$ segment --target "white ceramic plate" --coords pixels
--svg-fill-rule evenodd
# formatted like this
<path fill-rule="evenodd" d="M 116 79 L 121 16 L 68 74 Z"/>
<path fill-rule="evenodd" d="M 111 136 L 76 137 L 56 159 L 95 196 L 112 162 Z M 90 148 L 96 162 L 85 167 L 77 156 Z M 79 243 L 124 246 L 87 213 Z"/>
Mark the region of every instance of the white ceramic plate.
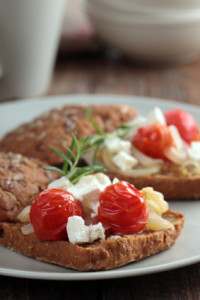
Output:
<path fill-rule="evenodd" d="M 199 235 L 200 221 L 199 213 L 200 209 L 200 201 L 190 201 L 179 202 L 170 202 L 171 208 L 185 214 L 186 219 L 184 228 L 181 235 L 174 246 L 168 250 L 135 263 L 131 263 L 115 270 L 95 272 L 79 272 L 35 260 L 24 256 L 0 246 L 0 275 L 4 275 L 17 277 L 41 279 L 62 280 L 86 280 L 107 279 L 142 275 L 169 270 L 189 265 L 195 263 L 200 262 L 200 237 Z M 144 115 L 155 106 L 159 106 L 164 111 L 169 109 L 178 107 L 184 109 L 193 114 L 196 119 L 200 119 L 200 108 L 172 101 L 168 101 L 148 98 L 124 96 L 98 95 L 83 95 L 79 96 L 55 96 L 50 98 L 46 98 L 27 100 L 12 102 L 0 105 L 0 138 L 7 132 L 23 122 L 28 121 L 36 115 L 60 104 L 105 103 L 126 103 L 136 108 L 140 113 Z"/>

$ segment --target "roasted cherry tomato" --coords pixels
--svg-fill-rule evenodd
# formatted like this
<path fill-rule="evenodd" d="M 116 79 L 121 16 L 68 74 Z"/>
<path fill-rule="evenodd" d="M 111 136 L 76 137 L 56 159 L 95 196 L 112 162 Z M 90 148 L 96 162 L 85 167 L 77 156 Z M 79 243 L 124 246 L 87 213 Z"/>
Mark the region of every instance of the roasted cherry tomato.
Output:
<path fill-rule="evenodd" d="M 98 216 L 99 221 L 104 225 L 108 226 L 111 232 L 120 233 L 137 233 L 141 231 L 145 226 L 147 222 L 149 215 L 149 209 L 143 197 L 140 192 L 129 183 L 124 181 L 120 181 L 107 187 L 104 191 L 101 192 L 99 201 Z"/>
<path fill-rule="evenodd" d="M 30 217 L 31 223 L 38 238 L 45 240 L 62 240 L 67 238 L 66 225 L 69 217 L 74 215 L 83 216 L 83 211 L 81 206 L 78 200 L 70 193 L 64 190 L 58 189 L 47 189 L 39 194 L 35 201 L 31 204 Z"/>
<path fill-rule="evenodd" d="M 199 139 L 198 130 L 198 126 L 195 120 L 192 115 L 180 109 L 174 109 L 168 111 L 164 114 L 166 119 L 167 125 L 172 125 L 176 126 L 182 138 L 188 143 L 189 143 L 192 141 L 197 140 Z"/>
<path fill-rule="evenodd" d="M 144 126 L 138 129 L 133 137 L 132 143 L 136 148 L 148 156 L 152 157 L 153 158 L 157 158 L 166 159 L 165 154 L 164 156 L 165 149 L 170 148 L 168 147 L 174 146 L 174 142 L 170 129 L 166 126 L 165 126 L 158 122 L 155 123 L 150 125 Z"/>

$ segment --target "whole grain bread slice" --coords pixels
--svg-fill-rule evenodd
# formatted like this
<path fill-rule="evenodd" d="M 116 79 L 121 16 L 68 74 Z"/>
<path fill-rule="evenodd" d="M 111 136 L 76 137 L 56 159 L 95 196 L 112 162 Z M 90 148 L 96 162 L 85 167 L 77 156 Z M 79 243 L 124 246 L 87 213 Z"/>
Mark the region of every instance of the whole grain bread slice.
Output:
<path fill-rule="evenodd" d="M 47 187 L 51 180 L 55 179 L 56 173 L 45 171 L 44 168 L 46 165 L 45 163 L 33 158 L 28 158 L 20 154 L 15 154 L 10 152 L 6 153 L 0 152 L 0 221 L 16 221 L 18 213 L 26 206 L 30 204 L 36 197 L 37 195 Z"/>
<path fill-rule="evenodd" d="M 111 172 L 105 173 L 112 179 L 116 177 L 120 180 L 124 180 L 134 185 L 139 190 L 147 186 L 151 187 L 155 190 L 162 193 L 166 200 L 200 200 L 200 176 L 195 175 L 195 176 L 172 175 L 162 174 L 157 174 L 146 176 L 132 176 L 132 177 Z"/>
<path fill-rule="evenodd" d="M 56 165 L 63 162 L 61 157 L 60 157 L 49 148 L 51 146 L 61 151 L 64 150 L 63 145 L 69 146 L 71 142 L 73 132 L 77 132 L 77 136 L 78 140 L 97 133 L 89 120 L 86 114 L 84 105 L 78 106 L 69 105 L 56 108 L 41 115 L 29 122 L 20 126 L 6 135 L 0 142 L 0 151 L 4 152 L 11 151 L 16 153 L 20 153 L 28 157 L 33 157 L 46 162 L 51 165 L 52 164 Z M 111 132 L 121 125 L 128 122 L 137 116 L 137 111 L 128 105 L 122 104 L 94 105 L 87 105 L 89 108 L 96 123 L 103 132 Z"/>
<path fill-rule="evenodd" d="M 174 224 L 174 230 L 170 229 L 155 231 L 144 231 L 138 234 L 126 235 L 115 238 L 111 236 L 104 240 L 100 239 L 90 244 L 73 244 L 67 241 L 42 241 L 33 233 L 28 235 L 24 235 L 21 230 L 22 223 L 10 223 L 4 222 L 0 223 L 0 243 L 5 246 L 20 253 L 46 262 L 60 265 L 68 268 L 72 268 L 80 271 L 105 270 L 117 268 L 133 261 L 137 261 L 154 254 L 167 249 L 173 245 L 180 234 L 184 223 L 184 215 L 180 213 L 170 210 L 169 210 L 162 216 L 167 220 Z"/>

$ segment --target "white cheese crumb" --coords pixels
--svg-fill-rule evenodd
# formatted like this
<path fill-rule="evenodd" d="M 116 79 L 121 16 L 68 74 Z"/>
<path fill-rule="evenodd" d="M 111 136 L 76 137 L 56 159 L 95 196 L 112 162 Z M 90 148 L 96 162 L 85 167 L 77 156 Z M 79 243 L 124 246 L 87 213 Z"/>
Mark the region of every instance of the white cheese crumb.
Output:
<path fill-rule="evenodd" d="M 104 188 L 110 185 L 111 183 L 111 181 L 109 177 L 103 173 L 100 172 L 93 175 L 96 179 L 97 179 L 100 184 L 104 186 Z"/>
<path fill-rule="evenodd" d="M 80 191 L 74 186 L 76 185 L 71 185 L 73 186 L 68 187 L 66 190 L 72 194 L 75 198 L 81 201 L 82 199 L 81 194 L 80 196 Z"/>
<path fill-rule="evenodd" d="M 100 196 L 101 191 L 111 184 L 111 181 L 108 176 L 102 173 L 97 173 L 93 175 L 88 175 L 81 178 L 78 183 L 77 183 L 71 187 L 70 186 L 67 190 L 71 193 L 79 200 L 82 202 L 84 209 L 88 210 L 88 207 L 91 211 L 91 217 L 94 217 L 98 215 L 99 196 Z"/>
<path fill-rule="evenodd" d="M 54 188 L 66 190 L 71 186 L 72 186 L 71 182 L 64 176 L 63 176 L 58 179 L 51 182 L 48 186 L 48 188 Z"/>
<path fill-rule="evenodd" d="M 86 226 L 84 221 L 82 217 L 78 216 L 73 216 L 68 218 L 68 222 L 66 227 L 68 236 L 70 242 L 74 244 L 77 243 L 83 243 L 92 242 L 97 239 L 100 238 L 105 239 L 105 231 L 102 225 L 103 224 L 99 222 L 99 223 L 94 225 Z"/>
<path fill-rule="evenodd" d="M 74 244 L 78 242 L 89 242 L 89 227 L 85 225 L 85 223 L 82 217 L 77 216 L 73 216 L 68 218 L 68 222 L 66 227 L 68 236 L 70 242 Z"/>
<path fill-rule="evenodd" d="M 160 122 L 162 125 L 166 125 L 166 121 L 164 115 L 159 107 L 155 107 L 148 115 L 146 120 L 146 124 L 152 124 L 156 122 Z"/>
<path fill-rule="evenodd" d="M 99 195 L 102 189 L 103 191 L 104 187 L 104 186 L 101 185 L 95 176 L 91 175 L 87 175 L 89 176 L 85 176 L 80 179 L 79 182 L 74 185 L 73 188 L 78 190 L 79 192 L 79 200 L 81 200 L 81 201 L 85 198 L 86 198 L 90 201 L 98 201 Z"/>
<path fill-rule="evenodd" d="M 130 153 L 131 147 L 131 143 L 132 142 L 123 140 L 118 137 L 113 137 L 115 138 L 109 138 L 105 139 L 104 144 L 105 148 L 111 153 L 116 153 L 120 151 L 123 151 L 127 153 Z"/>
<path fill-rule="evenodd" d="M 99 202 L 95 203 L 89 203 L 89 208 L 92 210 L 91 214 L 91 218 L 96 218 L 94 217 L 98 216 L 98 212 Z"/>
<path fill-rule="evenodd" d="M 135 166 L 136 166 L 138 162 L 137 159 L 123 151 L 120 151 L 119 153 L 114 156 L 113 156 L 112 160 L 114 164 L 118 167 L 119 167 L 120 170 L 124 172 L 125 171 L 128 169 L 130 169 Z"/>
<path fill-rule="evenodd" d="M 97 239 L 99 238 L 104 239 L 105 239 L 105 232 L 103 226 L 101 222 L 98 223 L 94 225 L 90 225 L 89 228 L 89 241 L 92 242 Z"/>

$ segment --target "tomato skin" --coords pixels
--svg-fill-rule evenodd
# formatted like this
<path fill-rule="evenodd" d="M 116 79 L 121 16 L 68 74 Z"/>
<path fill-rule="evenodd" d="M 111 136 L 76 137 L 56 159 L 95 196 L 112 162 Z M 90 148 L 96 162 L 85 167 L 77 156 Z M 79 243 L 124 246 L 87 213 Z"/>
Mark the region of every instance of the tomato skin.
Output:
<path fill-rule="evenodd" d="M 167 159 L 164 154 L 166 148 L 174 146 L 174 141 L 171 133 L 168 127 L 161 124 L 161 123 L 157 122 L 156 123 L 144 126 L 138 129 L 133 137 L 132 142 L 135 147 L 142 152 L 148 156 L 152 157 L 153 158 L 160 158 L 165 160 Z"/>
<path fill-rule="evenodd" d="M 70 193 L 64 190 L 56 189 L 47 189 L 40 193 L 31 206 L 30 215 L 30 219 L 37 237 L 43 240 L 63 240 L 67 238 L 66 225 L 69 217 L 74 215 L 83 216 L 83 210 L 78 200 Z"/>
<path fill-rule="evenodd" d="M 198 132 L 198 127 L 197 123 L 191 114 L 187 113 L 187 112 L 180 109 L 174 109 L 172 110 L 166 111 L 164 115 L 168 126 L 171 125 L 172 125 L 176 126 L 182 138 L 188 143 L 192 142 L 190 141 L 198 140 L 199 137 Z"/>
<path fill-rule="evenodd" d="M 129 183 L 124 181 L 120 181 L 107 187 L 104 191 L 101 192 L 99 201 L 100 203 L 98 210 L 98 220 L 104 225 L 108 226 L 111 232 L 118 233 L 137 233 L 141 231 L 145 226 L 147 222 L 149 215 L 149 209 L 143 197 L 140 192 Z"/>

